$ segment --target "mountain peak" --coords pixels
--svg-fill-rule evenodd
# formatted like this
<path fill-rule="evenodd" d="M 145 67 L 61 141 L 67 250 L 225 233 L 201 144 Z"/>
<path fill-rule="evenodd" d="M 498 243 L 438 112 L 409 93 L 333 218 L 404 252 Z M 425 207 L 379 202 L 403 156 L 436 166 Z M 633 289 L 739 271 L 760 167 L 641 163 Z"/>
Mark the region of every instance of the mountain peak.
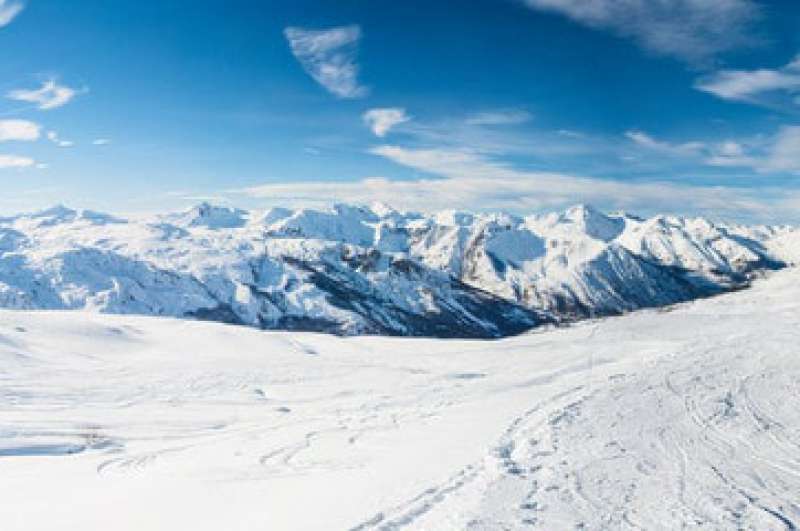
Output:
<path fill-rule="evenodd" d="M 581 218 L 586 219 L 593 216 L 604 216 L 604 214 L 600 211 L 590 204 L 584 203 L 579 203 L 569 208 L 565 211 L 565 215 L 573 219 L 577 218 Z"/>
<path fill-rule="evenodd" d="M 208 202 L 204 201 L 182 213 L 176 215 L 175 217 L 179 224 L 191 227 L 206 227 L 212 229 L 239 228 L 245 225 L 248 214 L 245 210 L 230 207 L 214 205 Z"/>
<path fill-rule="evenodd" d="M 58 204 L 51 207 L 31 213 L 28 217 L 33 218 L 50 218 L 55 217 L 62 218 L 77 215 L 77 211 L 67 207 L 62 204 Z"/>
<path fill-rule="evenodd" d="M 579 204 L 570 208 L 563 214 L 562 218 L 566 221 L 573 223 L 589 236 L 596 239 L 608 242 L 614 239 L 621 234 L 624 229 L 625 223 L 623 219 L 610 217 L 596 209 L 592 206 L 587 204 Z"/>

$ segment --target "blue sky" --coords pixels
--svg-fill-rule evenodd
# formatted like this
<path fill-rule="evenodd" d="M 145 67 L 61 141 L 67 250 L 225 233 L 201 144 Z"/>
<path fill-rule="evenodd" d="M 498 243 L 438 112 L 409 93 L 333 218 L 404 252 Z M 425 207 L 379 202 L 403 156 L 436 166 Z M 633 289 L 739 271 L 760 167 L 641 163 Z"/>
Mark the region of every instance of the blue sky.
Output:
<path fill-rule="evenodd" d="M 659 0 L 484 0 L 438 1 L 339 0 L 335 2 L 242 0 L 185 2 L 0 0 L 0 176 L 6 187 L 0 210 L 9 213 L 58 203 L 117 212 L 173 209 L 205 200 L 248 207 L 382 201 L 404 208 L 431 210 L 442 208 L 499 209 L 520 212 L 550 210 L 581 202 L 646 214 L 658 211 L 773 222 L 800 222 L 800 125 L 800 4 L 793 0 Z"/>

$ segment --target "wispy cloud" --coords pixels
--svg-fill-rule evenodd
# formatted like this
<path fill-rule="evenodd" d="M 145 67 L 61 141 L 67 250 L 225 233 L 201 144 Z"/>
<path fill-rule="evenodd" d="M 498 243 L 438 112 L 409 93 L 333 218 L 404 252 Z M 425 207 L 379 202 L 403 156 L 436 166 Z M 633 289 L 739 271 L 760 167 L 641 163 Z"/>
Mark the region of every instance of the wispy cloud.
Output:
<path fill-rule="evenodd" d="M 752 169 L 760 173 L 786 173 L 800 175 L 800 126 L 784 126 L 762 146 L 745 146 L 740 143 L 733 141 L 726 142 L 717 147 L 716 152 L 705 161 L 710 165 L 721 167 L 744 167 Z"/>
<path fill-rule="evenodd" d="M 642 131 L 634 130 L 625 132 L 625 136 L 630 140 L 639 146 L 665 155 L 674 156 L 695 156 L 701 153 L 707 147 L 703 142 L 695 141 L 676 144 L 657 139 Z"/>
<path fill-rule="evenodd" d="M 0 0 L 0 27 L 3 27 L 11 23 L 24 8 L 24 3 L 20 1 L 10 0 Z"/>
<path fill-rule="evenodd" d="M 759 17 L 759 9 L 756 3 L 750 0 L 660 0 L 656 1 L 636 0 L 523 0 L 525 4 L 534 9 L 561 14 L 579 23 L 592 28 L 611 31 L 624 37 L 632 38 L 644 48 L 658 54 L 674 57 L 691 62 L 705 61 L 716 54 L 755 42 L 749 31 L 751 22 Z"/>
<path fill-rule="evenodd" d="M 573 157 L 586 154 L 599 148 L 597 139 L 575 131 L 556 132 L 549 129 L 527 127 L 523 128 L 506 126 L 518 125 L 531 120 L 532 116 L 524 110 L 500 110 L 443 117 L 428 121 L 417 119 L 405 126 L 403 132 L 407 135 L 410 145 L 422 147 L 432 146 L 450 149 L 458 149 L 468 147 L 476 152 L 535 157 L 540 160 L 548 160 L 564 156 Z"/>
<path fill-rule="evenodd" d="M 790 172 L 800 175 L 800 126 L 788 126 L 781 129 L 769 151 L 764 163 L 764 169 L 767 171 Z"/>
<path fill-rule="evenodd" d="M 40 139 L 41 127 L 32 121 L 12 119 L 13 120 L 0 120 L 0 142 L 9 141 L 34 141 Z"/>
<path fill-rule="evenodd" d="M 25 168 L 30 167 L 35 165 L 35 161 L 32 159 L 27 157 L 12 155 L 6 155 L 0 154 L 0 169 L 18 168 Z"/>
<path fill-rule="evenodd" d="M 6 94 L 9 99 L 35 104 L 41 110 L 49 110 L 64 106 L 71 101 L 78 94 L 77 90 L 64 85 L 60 85 L 53 79 L 48 79 L 42 83 L 41 87 L 37 89 L 20 89 L 12 90 Z"/>
<path fill-rule="evenodd" d="M 99 146 L 105 146 L 111 144 L 111 140 L 106 138 L 99 138 L 92 141 L 92 145 Z"/>
<path fill-rule="evenodd" d="M 800 189 L 782 187 L 762 188 L 740 185 L 734 177 L 720 175 L 721 161 L 712 159 L 724 156 L 731 167 L 737 165 L 778 175 L 793 167 L 794 136 L 785 131 L 754 153 L 758 140 L 732 141 L 704 138 L 681 141 L 662 139 L 642 130 L 629 130 L 622 135 L 600 135 L 564 130 L 495 127 L 504 119 L 474 120 L 475 114 L 438 118 L 430 123 L 418 118 L 403 127 L 403 145 L 378 145 L 368 152 L 412 171 L 393 179 L 378 175 L 357 180 L 270 183 L 227 192 L 242 194 L 257 202 L 278 205 L 321 205 L 336 201 L 363 203 L 381 201 L 403 209 L 432 211 L 447 208 L 531 212 L 564 207 L 581 201 L 607 209 L 622 209 L 645 213 L 664 211 L 763 221 L 800 218 L 793 209 L 800 201 Z M 619 157 L 634 155 L 635 160 L 620 167 Z M 637 178 L 648 174 L 649 180 Z"/>
<path fill-rule="evenodd" d="M 625 136 L 643 149 L 666 156 L 682 158 L 700 165 L 721 168 L 747 168 L 761 174 L 800 174 L 800 126 L 791 126 L 787 125 L 779 128 L 775 134 L 767 136 L 760 136 L 754 139 L 715 141 L 694 141 L 678 143 L 657 139 L 646 133 L 639 131 L 628 131 Z"/>
<path fill-rule="evenodd" d="M 323 204 L 338 200 L 360 203 L 380 201 L 405 209 L 432 211 L 447 208 L 464 208 L 476 210 L 498 209 L 525 212 L 564 207 L 577 202 L 589 202 L 608 209 L 624 209 L 646 212 L 665 211 L 763 219 L 778 214 L 778 209 L 774 208 L 776 197 L 786 199 L 790 194 L 786 190 L 770 191 L 718 186 L 690 186 L 664 182 L 633 182 L 590 178 L 560 173 L 524 171 L 469 150 L 414 149 L 386 145 L 373 148 L 372 153 L 402 166 L 426 173 L 431 177 L 409 180 L 376 177 L 350 182 L 307 182 L 268 184 L 237 191 L 252 197 L 287 204 Z M 779 214 L 787 215 L 788 208 Z M 800 199 L 799 192 L 792 197 Z"/>
<path fill-rule="evenodd" d="M 377 137 L 385 137 L 392 128 L 402 123 L 408 122 L 410 118 L 402 108 L 378 108 L 368 110 L 363 114 L 362 118 L 365 123 Z"/>
<path fill-rule="evenodd" d="M 557 135 L 569 138 L 574 138 L 578 139 L 581 138 L 585 138 L 586 135 L 582 132 L 568 129 L 559 129 L 556 133 Z"/>
<path fill-rule="evenodd" d="M 368 89 L 358 83 L 358 66 L 355 60 L 358 46 L 361 36 L 360 26 L 352 25 L 320 30 L 312 30 L 295 27 L 285 28 L 284 33 L 293 54 L 308 74 L 331 93 L 340 98 L 359 98 L 367 95 Z"/>
<path fill-rule="evenodd" d="M 800 54 L 792 62 L 780 68 L 774 69 L 738 70 L 723 70 L 700 79 L 695 85 L 697 89 L 709 93 L 726 100 L 737 101 L 769 106 L 783 104 L 800 105 L 800 58 Z"/>
<path fill-rule="evenodd" d="M 757 165 L 756 159 L 748 155 L 744 146 L 739 142 L 732 140 L 728 140 L 717 145 L 713 153 L 707 158 L 706 163 L 711 166 L 724 167 L 753 167 Z"/>
<path fill-rule="evenodd" d="M 51 130 L 46 133 L 46 138 L 59 147 L 65 148 L 69 148 L 74 146 L 74 142 L 69 140 L 64 140 L 60 138 L 57 132 Z"/>
<path fill-rule="evenodd" d="M 486 126 L 501 125 L 512 125 L 521 124 L 529 121 L 532 117 L 529 112 L 522 110 L 500 110 L 492 111 L 482 112 L 469 117 L 464 121 L 470 125 Z"/>

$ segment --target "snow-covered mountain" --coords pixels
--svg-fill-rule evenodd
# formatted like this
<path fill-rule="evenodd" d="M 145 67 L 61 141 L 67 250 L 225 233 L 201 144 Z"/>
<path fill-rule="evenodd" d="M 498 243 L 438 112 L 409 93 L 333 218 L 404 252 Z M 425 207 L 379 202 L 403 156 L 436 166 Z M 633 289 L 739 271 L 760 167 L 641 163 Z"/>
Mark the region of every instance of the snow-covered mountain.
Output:
<path fill-rule="evenodd" d="M 496 337 L 518 333 L 542 323 L 618 313 L 702 297 L 745 285 L 754 274 L 800 260 L 800 231 L 790 227 L 750 227 L 716 224 L 704 219 L 661 216 L 645 219 L 623 214 L 606 215 L 587 206 L 576 206 L 562 213 L 521 217 L 500 213 L 478 214 L 450 211 L 428 215 L 400 212 L 382 204 L 367 208 L 339 204 L 328 210 L 274 208 L 261 213 L 203 204 L 187 211 L 133 220 L 60 206 L 43 211 L 0 219 L 0 307 L 23 309 L 87 309 L 101 312 L 195 317 L 272 329 L 312 330 L 348 334 L 419 335 L 449 337 Z"/>

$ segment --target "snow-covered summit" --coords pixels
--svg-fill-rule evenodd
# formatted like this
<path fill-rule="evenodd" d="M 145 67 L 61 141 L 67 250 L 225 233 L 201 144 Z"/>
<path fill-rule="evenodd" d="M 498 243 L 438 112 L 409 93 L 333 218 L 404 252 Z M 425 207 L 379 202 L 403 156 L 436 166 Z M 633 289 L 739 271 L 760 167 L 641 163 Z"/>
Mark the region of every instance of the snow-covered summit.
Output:
<path fill-rule="evenodd" d="M 120 218 L 107 214 L 90 210 L 77 210 L 69 208 L 63 205 L 56 205 L 49 208 L 29 213 L 25 213 L 5 218 L 0 218 L 0 225 L 9 225 L 34 226 L 46 227 L 69 223 L 81 222 L 85 224 L 102 225 L 114 223 L 126 223 L 125 219 Z"/>
<path fill-rule="evenodd" d="M 167 219 L 179 226 L 198 227 L 205 227 L 211 229 L 236 228 L 242 227 L 246 222 L 249 214 L 243 210 L 234 208 L 212 205 L 206 202 L 200 204 L 184 212 L 168 215 Z"/>
<path fill-rule="evenodd" d="M 596 239 L 608 242 L 614 239 L 621 234 L 625 227 L 625 219 L 617 216 L 607 216 L 589 205 L 578 205 L 569 209 L 564 213 L 559 216 L 558 223 L 570 223 L 574 224 L 577 230 L 587 235 Z"/>
<path fill-rule="evenodd" d="M 346 334 L 370 333 L 412 335 L 495 337 L 519 332 L 544 322 L 611 314 L 692 299 L 741 286 L 760 271 L 777 268 L 800 259 L 800 231 L 790 227 L 751 227 L 717 224 L 705 219 L 660 216 L 644 219 L 625 214 L 608 215 L 583 204 L 558 213 L 520 217 L 502 213 L 441 212 L 428 215 L 400 212 L 386 205 L 358 206 L 338 204 L 327 210 L 275 208 L 254 212 L 204 203 L 183 212 L 132 220 L 60 206 L 40 212 L 0 219 L 0 306 L 11 308 L 80 308 L 109 313 L 130 313 L 198 317 L 266 328 L 320 330 Z"/>

